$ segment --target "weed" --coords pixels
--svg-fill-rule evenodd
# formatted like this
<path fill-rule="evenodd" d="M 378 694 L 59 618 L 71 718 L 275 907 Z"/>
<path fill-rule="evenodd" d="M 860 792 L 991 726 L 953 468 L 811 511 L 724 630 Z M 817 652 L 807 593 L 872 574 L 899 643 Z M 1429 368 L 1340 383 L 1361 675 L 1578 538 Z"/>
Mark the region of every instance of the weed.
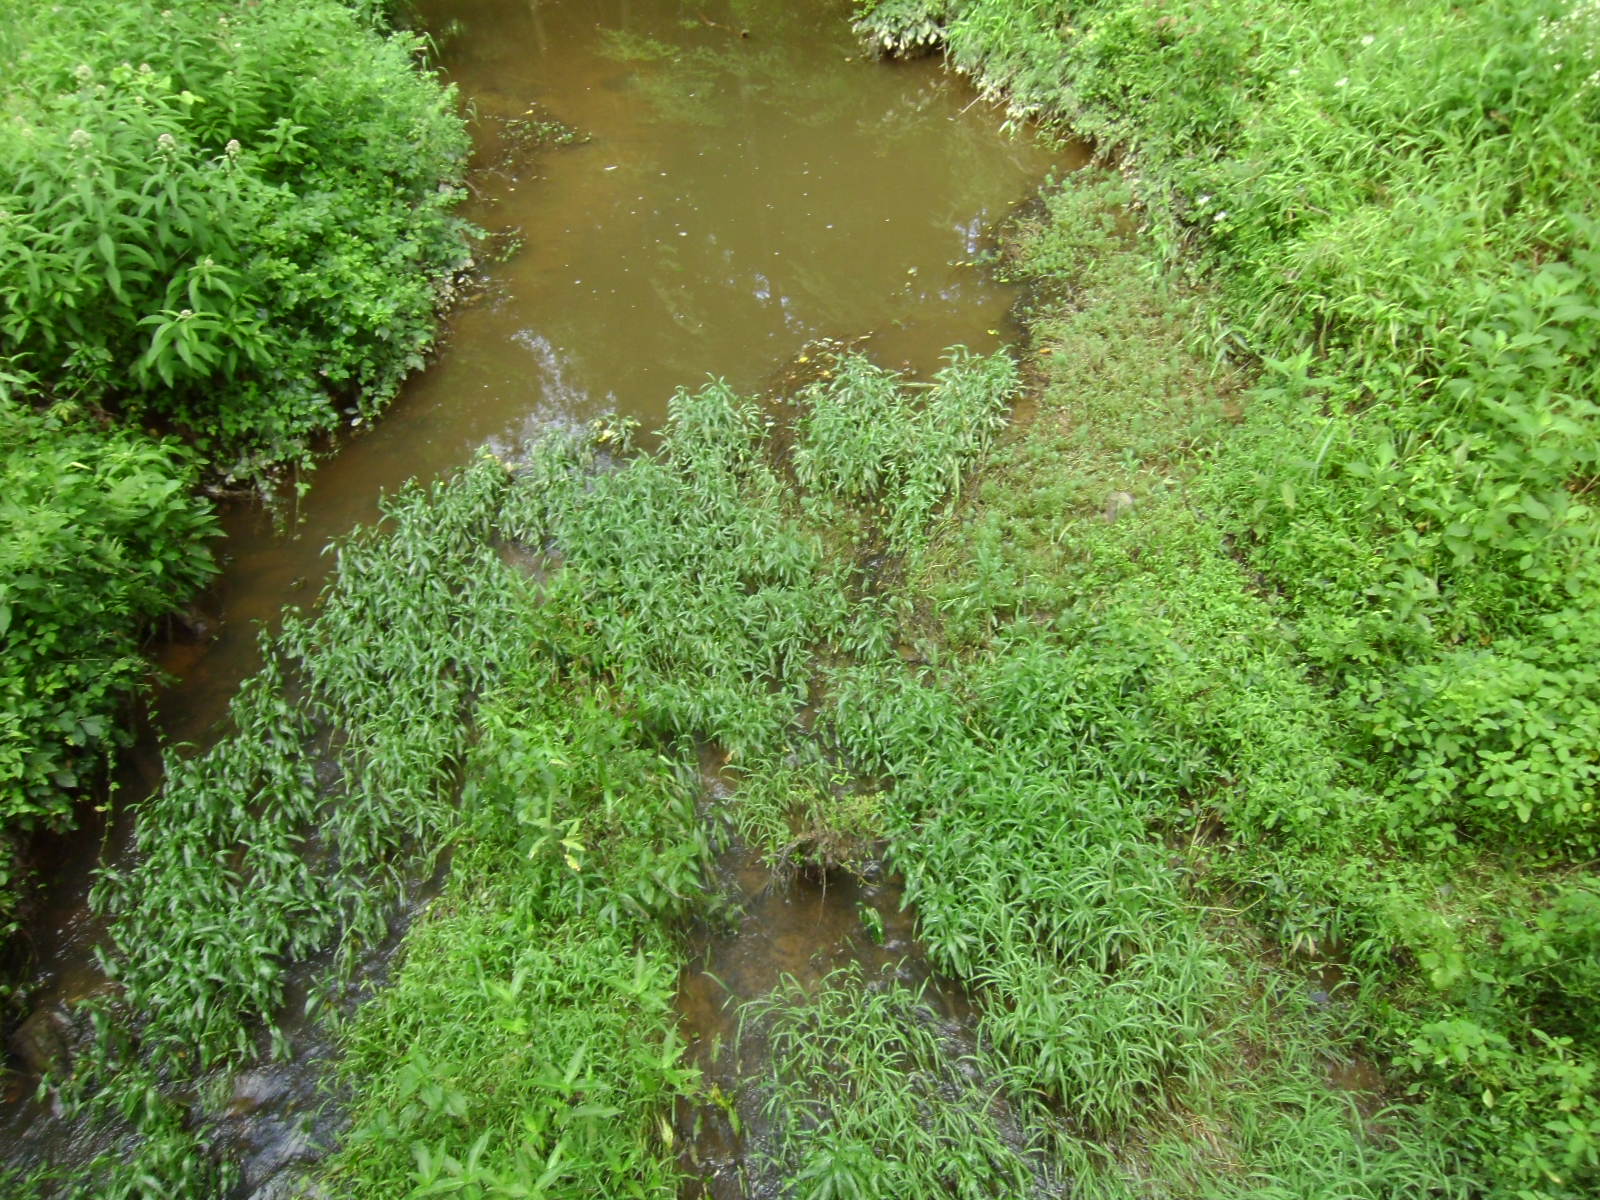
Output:
<path fill-rule="evenodd" d="M 1221 835 L 1196 861 L 1296 953 L 1347 953 L 1362 973 L 1365 1029 L 1407 1087 L 1429 1097 L 1428 1123 L 1490 1194 L 1561 1198 L 1592 1191 L 1596 1161 L 1593 1106 L 1579 1096 L 1597 1049 L 1497 948 L 1543 943 L 1565 977 L 1583 952 L 1556 933 L 1584 907 L 1563 890 L 1594 856 L 1589 626 L 1596 554 L 1588 501 L 1595 373 L 1593 224 L 1580 214 L 1595 88 L 1567 65 L 1591 61 L 1588 5 L 1286 4 L 1060 4 L 1044 0 L 974 0 L 937 6 L 951 56 L 1023 112 L 1065 122 L 1123 158 L 1141 219 L 1161 255 L 1210 291 L 1211 323 L 1184 340 L 1261 363 L 1259 384 L 1177 416 L 1199 436 L 1171 436 L 1133 386 L 1074 387 L 1072 372 L 1113 380 L 1136 355 L 1085 334 L 1133 329 L 1132 289 L 1100 274 L 1110 231 L 1070 188 L 1023 228 L 1013 268 L 1034 281 L 1043 416 L 992 478 L 969 535 L 927 560 L 943 621 L 959 645 L 980 651 L 1022 617 L 1061 628 L 1066 616 L 1111 632 L 1102 656 L 1142 655 L 1141 683 L 1099 727 L 1131 746 L 1172 746 L 1177 758 L 1148 760 L 1172 787 L 1163 822 L 1182 809 Z M 1089 516 L 1114 489 L 1135 506 L 1109 526 Z M 1065 400 L 1062 432 L 1044 437 L 1052 394 Z"/>
<path fill-rule="evenodd" d="M 845 968 L 826 977 L 811 994 L 790 979 L 769 997 L 747 1003 L 740 1015 L 741 1041 L 755 1028 L 765 1037 L 771 1062 L 763 1103 L 775 1131 L 774 1160 L 764 1168 L 784 1181 L 784 1194 L 810 1199 L 843 1196 L 880 1197 L 945 1194 L 963 1197 L 1059 1195 L 1021 1129 L 1020 1114 L 997 1115 L 999 1087 L 992 1078 L 993 1064 L 954 1045 L 921 994 L 898 983 L 864 980 L 859 969 Z"/>
<path fill-rule="evenodd" d="M 383 35 L 338 1 L 240 7 L 211 1 L 185 5 L 90 3 L 46 18 L 28 5 L 7 4 L 12 116 L 4 128 L 6 175 L 0 182 L 8 218 L 0 227 L 0 291 L 7 299 L 3 333 L 43 393 L 86 400 L 141 420 L 156 416 L 187 429 L 222 469 L 245 475 L 279 460 L 304 458 L 311 436 L 337 423 L 337 406 L 354 398 L 363 416 L 378 411 L 431 342 L 436 288 L 464 257 L 462 224 L 449 214 L 458 191 L 437 186 L 458 176 L 466 146 L 448 93 L 413 67 L 416 38 Z"/>

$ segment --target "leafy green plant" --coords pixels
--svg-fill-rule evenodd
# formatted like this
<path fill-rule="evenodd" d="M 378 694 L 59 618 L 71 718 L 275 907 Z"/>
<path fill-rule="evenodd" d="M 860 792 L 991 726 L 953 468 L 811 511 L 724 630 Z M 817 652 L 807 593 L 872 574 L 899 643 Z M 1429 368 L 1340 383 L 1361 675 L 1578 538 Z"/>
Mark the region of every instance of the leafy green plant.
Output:
<path fill-rule="evenodd" d="M 339 407 L 354 401 L 361 416 L 375 414 L 430 343 L 439 288 L 464 259 L 464 226 L 450 214 L 466 144 L 447 92 L 414 68 L 415 37 L 382 34 L 342 3 L 238 5 L 210 0 L 181 6 L 95 2 L 51 14 L 17 2 L 6 8 L 11 116 L 0 133 L 7 168 L 0 182 L 0 287 L 7 344 L 44 394 L 87 401 L 135 419 L 158 417 L 187 431 L 223 469 L 243 474 L 308 454 L 308 438 L 339 423 Z"/>
<path fill-rule="evenodd" d="M 676 1174 L 669 1117 L 672 1100 L 693 1090 L 699 1074 L 685 1065 L 671 1013 L 679 960 L 661 925 L 663 917 L 694 910 L 709 852 L 682 766 L 637 744 L 638 727 L 601 702 L 567 707 L 581 681 L 558 685 L 537 642 L 480 717 L 484 733 L 467 765 L 466 810 L 448 891 L 407 939 L 407 958 L 393 984 L 362 1009 L 345 1033 L 341 1075 L 358 1090 L 353 1127 L 328 1176 L 343 1195 L 386 1196 L 417 1189 L 559 1196 L 673 1194 Z"/>
<path fill-rule="evenodd" d="M 886 0 L 880 3 L 860 4 L 853 28 L 880 54 L 906 57 L 935 50 L 944 39 L 943 21 L 948 13 L 948 6 L 941 0 Z"/>
<path fill-rule="evenodd" d="M 794 477 L 809 492 L 814 516 L 830 515 L 829 505 L 845 504 L 873 509 L 891 551 L 904 552 L 925 538 L 929 521 L 939 505 L 957 497 L 966 471 L 986 446 L 1019 386 L 1013 362 L 1003 354 L 982 358 L 956 348 L 921 403 L 905 381 L 858 356 L 841 356 L 826 378 L 808 387 L 797 400 L 802 409 L 793 461 Z"/>
<path fill-rule="evenodd" d="M 789 979 L 770 996 L 747 1003 L 740 1012 L 741 1041 L 754 1029 L 762 1034 L 771 1063 L 762 1104 L 775 1132 L 773 1160 L 765 1169 L 784 1182 L 784 1194 L 802 1198 L 869 1197 L 945 1194 L 963 1197 L 1048 1195 L 1056 1192 L 1036 1148 L 1043 1138 L 1022 1134 L 1022 1121 L 1043 1123 L 1047 1118 L 1036 1106 L 1013 1114 L 1003 1110 L 992 1063 L 942 1036 L 938 1017 L 921 993 L 896 982 L 865 979 L 858 968 L 845 968 L 826 977 L 811 994 Z"/>
<path fill-rule="evenodd" d="M 147 667 L 138 652 L 146 624 L 191 596 L 216 570 L 206 542 L 217 530 L 207 505 L 191 496 L 194 462 L 174 445 L 131 432 L 108 434 L 0 402 L 0 648 L 0 825 L 10 832 L 68 825 L 78 788 L 91 782 L 108 756 L 127 739 L 121 709 L 145 682 Z"/>

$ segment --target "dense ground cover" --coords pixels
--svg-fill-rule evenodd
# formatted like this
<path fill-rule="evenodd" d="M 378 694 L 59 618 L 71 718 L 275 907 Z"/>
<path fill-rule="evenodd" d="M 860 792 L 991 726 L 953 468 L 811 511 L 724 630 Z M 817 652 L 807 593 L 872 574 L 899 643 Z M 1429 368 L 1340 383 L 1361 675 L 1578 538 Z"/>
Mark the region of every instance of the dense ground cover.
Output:
<path fill-rule="evenodd" d="M 215 529 L 203 505 L 185 499 L 200 473 L 251 482 L 276 465 L 308 459 L 315 436 L 377 414 L 431 343 L 441 290 L 465 258 L 464 225 L 452 214 L 467 141 L 448 92 L 417 67 L 418 38 L 381 32 L 378 5 L 331 0 L 207 1 L 111 0 L 55 5 L 8 0 L 0 4 L 0 55 L 6 63 L 0 114 L 0 465 L 4 479 L 3 692 L 0 709 L 0 928 L 14 912 L 12 839 L 40 825 L 69 825 L 74 798 L 124 738 L 123 710 L 145 675 L 136 646 L 150 618 L 178 608 L 212 574 L 206 546 Z"/>
<path fill-rule="evenodd" d="M 870 5 L 864 20 L 890 43 L 929 20 L 954 59 L 1027 113 L 1065 122 L 1123 152 L 1149 232 L 1215 284 L 1216 335 L 1263 360 L 1260 383 L 1236 399 L 1237 421 L 1186 477 L 1182 502 L 1162 501 L 1162 545 L 1187 526 L 1198 539 L 1175 557 L 1078 547 L 1073 565 L 1059 559 L 1049 497 L 1023 473 L 1003 492 L 988 546 L 1018 602 L 1126 613 L 1129 595 L 1157 590 L 1161 606 L 1135 615 L 1123 640 L 1158 638 L 1149 692 L 1164 727 L 1194 730 L 1210 760 L 1182 798 L 1214 843 L 1202 860 L 1287 950 L 1346 963 L 1376 1050 L 1395 1081 L 1453 1124 L 1480 1186 L 1494 1195 L 1578 1196 L 1594 1189 L 1600 1166 L 1600 1109 L 1596 1109 L 1596 839 L 1595 522 L 1586 500 L 1594 479 L 1597 259 L 1584 197 L 1593 187 L 1596 21 L 1588 4 L 1065 4 L 1019 0 Z M 1021 264 L 1075 309 L 1093 311 L 1072 236 L 1074 200 L 1054 201 Z M 1150 481 L 1171 464 L 1134 443 L 1125 479 Z M 1049 385 L 1090 413 L 1101 399 L 1061 380 L 1057 353 Z M 1062 308 L 1045 304 L 1040 332 L 1049 350 Z"/>
<path fill-rule="evenodd" d="M 658 452 L 632 454 L 615 426 L 547 441 L 512 470 L 488 457 L 430 496 L 414 491 L 392 508 L 391 529 L 352 541 L 315 622 L 293 621 L 234 709 L 238 733 L 184 764 L 139 827 L 146 853 L 99 891 L 113 930 L 95 1043 L 78 1056 L 61 1094 L 140 1151 L 32 1185 L 120 1195 L 218 1195 L 232 1174 L 207 1151 L 217 1080 L 274 1045 L 292 965 L 329 953 L 347 969 L 379 938 L 394 893 L 376 883 L 421 875 L 442 848 L 453 856 L 447 889 L 412 928 L 395 978 L 341 1023 L 341 1091 L 351 1124 L 324 1175 L 334 1194 L 388 1196 L 416 1189 L 483 1195 L 677 1194 L 672 1105 L 758 1103 L 777 1131 L 765 1165 L 800 1195 L 1057 1194 L 1067 1178 L 1082 1194 L 1391 1195 L 1398 1187 L 1464 1194 L 1449 1145 L 1428 1136 L 1426 1110 L 1391 1110 L 1375 1140 L 1325 1072 L 1329 1055 L 1354 1053 L 1346 1007 L 1309 1004 L 1302 981 L 1261 964 L 1251 938 L 1208 912 L 1184 855 L 1168 843 L 1191 815 L 1182 796 L 1211 765 L 1203 737 L 1165 725 L 1143 696 L 1167 643 L 1130 637 L 1145 609 L 1143 588 L 1115 625 L 1076 609 L 1019 612 L 966 562 L 995 499 L 950 505 L 1020 384 L 1010 359 L 956 356 L 933 389 L 912 387 L 856 357 L 825 361 L 791 405 L 765 410 L 717 385 L 678 398 Z M 756 1002 L 744 1016 L 773 1049 L 743 1098 L 709 1095 L 685 1061 L 672 1006 L 685 917 L 717 918 L 708 859 L 730 825 L 782 861 L 859 862 L 887 839 L 936 965 L 970 989 L 981 1010 L 976 1055 L 949 1045 L 917 993 L 851 972 Z M 1004 473 L 1027 448 L 1056 466 L 1026 473 L 1057 488 L 1080 480 L 1045 442 L 1060 435 L 1052 407 L 991 468 Z M 698 768 L 707 743 L 727 750 L 733 797 L 710 807 Z M 1093 515 L 1086 527 L 1158 547 L 1150 527 Z M 1175 331 L 1182 322 L 1146 284 L 1130 298 Z M 1200 362 L 1178 359 L 1185 385 L 1212 378 Z M 338 967 L 313 995 L 339 996 Z"/>
<path fill-rule="evenodd" d="M 765 407 L 716 385 L 676 400 L 658 452 L 635 453 L 614 425 L 545 442 L 512 468 L 487 458 L 435 493 L 400 500 L 389 532 L 352 542 L 318 620 L 294 623 L 235 709 L 240 734 L 181 767 L 142 831 L 149 858 L 104 884 L 117 989 L 65 1095 L 133 1128 L 142 1159 L 93 1167 L 104 1195 L 216 1194 L 227 1171 L 210 1157 L 192 1057 L 226 1071 L 270 1047 L 292 963 L 332 950 L 347 969 L 380 936 L 391 885 L 451 852 L 447 888 L 413 928 L 393 982 L 341 1024 L 347 1136 L 323 1177 L 335 1195 L 676 1195 L 673 1102 L 738 1107 L 687 1069 L 671 1009 L 685 917 L 716 918 L 707 860 L 730 825 L 780 863 L 843 867 L 883 851 L 902 876 L 930 957 L 976 1004 L 976 1050 L 952 1044 L 916 991 L 850 971 L 766 997 L 744 1013 L 772 1053 L 747 1084 L 773 1135 L 759 1152 L 795 1196 L 1587 1196 L 1597 1184 L 1600 891 L 1594 873 L 1591 449 L 1593 261 L 1576 205 L 1587 167 L 1585 12 L 1521 7 L 1075 4 L 952 0 L 873 7 L 885 41 L 939 42 L 1021 105 L 1127 149 L 1129 174 L 1072 176 L 1015 221 L 1000 266 L 1028 285 L 1032 336 L 1020 359 L 956 357 L 934 386 L 911 386 L 856 357 L 812 358 L 812 384 Z M 696 779 L 705 746 L 726 750 L 733 795 L 715 804 Z M 1552 38 L 1574 50 L 1543 73 Z"/>

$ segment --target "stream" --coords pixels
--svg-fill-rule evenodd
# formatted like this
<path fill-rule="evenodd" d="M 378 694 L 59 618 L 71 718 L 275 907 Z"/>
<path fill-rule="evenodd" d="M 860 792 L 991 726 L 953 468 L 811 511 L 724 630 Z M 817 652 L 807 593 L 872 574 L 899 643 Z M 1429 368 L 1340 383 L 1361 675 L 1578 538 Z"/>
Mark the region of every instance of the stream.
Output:
<path fill-rule="evenodd" d="M 149 729 L 124 769 L 123 802 L 159 782 L 159 741 L 204 743 L 241 680 L 258 665 L 258 629 L 273 628 L 284 605 L 309 603 L 331 564 L 327 543 L 378 515 L 378 499 L 410 479 L 429 480 L 467 462 L 481 446 L 507 453 L 544 431 L 615 412 L 655 430 L 676 387 L 697 387 L 711 371 L 745 393 L 767 390 L 819 339 L 856 342 L 877 361 L 927 376 L 953 343 L 987 352 L 1017 335 L 1006 314 L 1017 297 L 981 263 L 995 226 L 1051 173 L 1081 164 L 1083 152 L 1001 132 L 1003 114 L 933 58 L 892 64 L 867 57 L 849 29 L 850 0 L 421 0 L 415 9 L 468 113 L 476 146 L 464 214 L 492 234 L 478 251 L 477 277 L 443 329 L 439 352 L 372 429 L 352 429 L 280 511 L 244 504 L 226 513 L 225 569 L 205 605 L 218 619 L 214 636 L 165 646 L 160 663 L 176 680 L 158 695 Z M 737 931 L 696 949 L 731 991 L 749 997 L 778 977 L 851 959 L 917 976 L 914 940 L 892 884 L 766 878 L 751 860 L 724 862 L 725 883 L 749 902 Z M 44 846 L 51 887 L 32 939 L 39 1010 L 92 990 L 101 983 L 90 952 L 101 933 L 84 900 L 97 855 L 118 853 L 127 833 L 116 824 Z M 302 1151 L 294 1115 L 312 1106 L 324 1043 L 309 1029 L 297 1043 L 305 1057 L 247 1074 L 228 1103 L 229 1153 L 248 1165 L 246 1196 Z M 17 1164 L 70 1154 L 74 1135 L 32 1098 L 32 1081 L 13 1069 L 0 1110 L 0 1159 Z M 723 1035 L 724 997 L 698 976 L 685 978 L 681 1006 L 693 1039 Z M 703 1167 L 729 1179 L 706 1194 L 732 1194 L 737 1146 L 707 1148 Z M 887 932 L 881 945 L 862 936 L 861 906 L 876 908 Z M 537 136 L 546 121 L 571 128 L 580 140 L 559 146 Z"/>

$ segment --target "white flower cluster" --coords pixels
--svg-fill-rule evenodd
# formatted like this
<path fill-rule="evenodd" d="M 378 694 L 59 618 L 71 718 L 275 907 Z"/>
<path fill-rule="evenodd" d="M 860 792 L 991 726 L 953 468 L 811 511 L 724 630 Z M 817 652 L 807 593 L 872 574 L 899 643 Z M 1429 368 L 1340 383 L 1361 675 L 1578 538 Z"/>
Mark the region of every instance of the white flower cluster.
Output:
<path fill-rule="evenodd" d="M 1210 194 L 1200 194 L 1195 201 L 1196 210 L 1204 210 L 1213 198 Z M 1214 225 L 1228 218 L 1229 213 L 1224 209 L 1220 209 L 1211 217 Z"/>
<path fill-rule="evenodd" d="M 1592 48 L 1597 27 L 1600 23 L 1600 0 L 1575 0 L 1572 6 L 1563 17 L 1552 19 L 1542 18 L 1539 23 L 1538 36 L 1540 41 L 1570 41 L 1576 38 L 1586 43 L 1585 49 Z"/>
<path fill-rule="evenodd" d="M 1541 19 L 1538 26 L 1538 39 L 1552 61 L 1551 70 L 1562 73 L 1570 62 L 1589 72 L 1580 88 L 1581 92 L 1589 92 L 1600 86 L 1600 0 L 1575 0 L 1563 16 L 1553 19 Z"/>

